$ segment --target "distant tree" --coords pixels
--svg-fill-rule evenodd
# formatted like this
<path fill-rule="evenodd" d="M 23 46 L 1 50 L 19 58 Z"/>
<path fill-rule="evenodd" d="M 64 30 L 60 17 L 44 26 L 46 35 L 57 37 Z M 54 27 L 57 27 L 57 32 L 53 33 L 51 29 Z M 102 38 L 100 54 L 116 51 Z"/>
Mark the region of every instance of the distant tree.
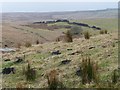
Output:
<path fill-rule="evenodd" d="M 83 29 L 79 26 L 72 26 L 70 30 L 70 33 L 73 35 L 81 35 L 83 31 Z"/>

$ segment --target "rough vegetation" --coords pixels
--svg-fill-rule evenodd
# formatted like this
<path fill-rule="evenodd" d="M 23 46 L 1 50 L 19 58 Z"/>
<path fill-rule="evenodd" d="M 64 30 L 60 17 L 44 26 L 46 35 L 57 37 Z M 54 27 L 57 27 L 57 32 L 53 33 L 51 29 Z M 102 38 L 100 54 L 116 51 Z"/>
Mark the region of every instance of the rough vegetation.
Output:
<path fill-rule="evenodd" d="M 31 67 L 29 63 L 28 64 L 27 69 L 23 72 L 25 72 L 26 80 L 28 81 L 32 81 L 30 80 L 34 81 L 36 78 L 36 71 L 32 68 Z"/>
<path fill-rule="evenodd" d="M 25 44 L 25 47 L 31 47 L 31 43 L 27 41 Z"/>
<path fill-rule="evenodd" d="M 117 62 L 118 58 L 117 54 L 118 48 L 118 40 L 117 33 L 112 33 L 108 34 L 92 36 L 89 40 L 84 39 L 86 38 L 73 39 L 73 42 L 69 43 L 65 43 L 61 41 L 60 42 L 56 42 L 41 44 L 36 45 L 32 47 L 28 47 L 28 48 L 23 47 L 18 51 L 10 53 L 4 53 L 3 56 L 3 70 L 5 67 L 14 67 L 15 69 L 14 75 L 13 73 L 3 75 L 3 87 L 16 87 L 15 83 L 21 82 L 26 83 L 26 86 L 33 87 L 45 88 L 49 87 L 54 88 L 68 87 L 73 88 L 77 88 L 82 87 L 80 88 L 88 87 L 92 87 L 90 88 L 97 87 L 101 88 L 106 87 L 118 87 L 120 83 L 119 82 L 119 77 L 117 68 L 118 66 Z M 25 53 L 25 58 L 24 62 L 14 63 L 14 59 L 16 56 L 23 57 Z M 10 59 L 10 61 L 4 61 L 4 60 L 8 58 Z M 31 63 L 30 66 L 28 65 L 28 61 L 32 62 Z M 54 78 L 52 82 L 50 78 Z M 31 66 L 35 68 L 33 70 Z M 115 44 L 113 48 L 113 43 Z M 35 74 L 33 74 L 35 69 Z M 102 84 L 104 81 L 104 85 Z M 116 70 L 114 73 L 115 68 Z"/>
<path fill-rule="evenodd" d="M 90 39 L 90 34 L 87 30 L 85 33 L 84 31 L 84 38 L 86 39 Z"/>
<path fill-rule="evenodd" d="M 65 40 L 67 42 L 73 42 L 72 35 L 69 30 L 68 32 L 67 30 Z"/>
<path fill-rule="evenodd" d="M 92 62 L 90 59 L 90 57 L 86 57 L 85 59 L 83 58 L 81 65 L 82 63 L 81 67 L 82 79 L 82 84 L 90 83 L 89 84 L 93 81 L 93 82 L 98 83 L 98 67 L 97 63 Z"/>
<path fill-rule="evenodd" d="M 61 19 L 55 20 L 56 16 L 52 17 L 53 20 L 47 18 L 47 14 L 42 16 L 42 19 L 45 15 L 45 20 L 39 21 L 38 18 L 35 20 L 31 20 L 31 22 L 27 21 L 23 23 L 21 20 L 17 25 L 17 20 L 13 19 L 15 22 L 11 21 L 7 23 L 4 20 L 3 27 L 3 43 L 9 47 L 16 43 L 15 48 L 17 46 L 16 51 L 10 52 L 6 52 L 2 53 L 2 66 L 1 70 L 2 78 L 2 84 L 3 88 L 16 88 L 19 90 L 25 88 L 50 88 L 50 90 L 55 90 L 58 88 L 96 88 L 111 88 L 108 90 L 115 88 L 120 88 L 120 71 L 118 67 L 118 36 L 117 19 L 115 18 L 109 18 L 107 17 L 103 18 L 91 17 L 88 19 L 72 19 L 80 17 L 78 16 L 68 13 L 74 17 L 68 17 L 68 14 L 63 15 L 71 19 L 67 20 L 65 19 Z M 98 11 L 92 12 L 91 16 Z M 106 14 L 103 10 L 99 12 L 104 12 L 104 16 Z M 63 38 L 66 42 L 62 41 Z M 10 31 L 12 33 L 6 33 Z M 84 12 L 87 13 L 89 12 Z"/>

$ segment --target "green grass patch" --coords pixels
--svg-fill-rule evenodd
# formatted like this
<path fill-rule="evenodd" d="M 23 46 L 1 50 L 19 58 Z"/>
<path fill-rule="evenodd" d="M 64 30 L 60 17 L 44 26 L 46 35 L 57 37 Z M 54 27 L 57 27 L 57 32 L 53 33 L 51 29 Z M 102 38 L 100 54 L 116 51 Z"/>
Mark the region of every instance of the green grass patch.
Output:
<path fill-rule="evenodd" d="M 15 64 L 12 62 L 5 62 L 2 64 L 2 68 L 4 68 L 7 67 L 5 68 L 13 66 Z"/>

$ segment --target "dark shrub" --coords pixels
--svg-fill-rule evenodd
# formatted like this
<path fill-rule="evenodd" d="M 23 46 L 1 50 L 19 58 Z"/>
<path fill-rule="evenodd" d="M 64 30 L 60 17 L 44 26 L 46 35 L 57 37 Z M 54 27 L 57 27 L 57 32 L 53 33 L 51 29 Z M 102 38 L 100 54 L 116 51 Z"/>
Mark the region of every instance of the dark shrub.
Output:
<path fill-rule="evenodd" d="M 83 31 L 81 27 L 79 26 L 72 26 L 70 31 L 71 35 L 81 35 Z"/>

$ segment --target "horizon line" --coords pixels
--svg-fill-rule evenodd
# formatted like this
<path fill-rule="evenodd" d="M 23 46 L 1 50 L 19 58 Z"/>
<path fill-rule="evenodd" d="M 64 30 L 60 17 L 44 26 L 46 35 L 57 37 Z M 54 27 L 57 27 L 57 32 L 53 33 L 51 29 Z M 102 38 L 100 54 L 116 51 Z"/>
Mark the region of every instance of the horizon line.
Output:
<path fill-rule="evenodd" d="M 92 9 L 88 10 L 90 9 L 82 10 L 72 10 L 58 11 L 4 11 L 0 12 L 1 13 L 56 13 L 59 12 L 57 13 L 62 12 L 81 12 L 94 11 L 98 11 L 111 10 L 116 10 L 117 9 L 118 10 L 120 8 L 107 8 L 103 9 Z"/>

